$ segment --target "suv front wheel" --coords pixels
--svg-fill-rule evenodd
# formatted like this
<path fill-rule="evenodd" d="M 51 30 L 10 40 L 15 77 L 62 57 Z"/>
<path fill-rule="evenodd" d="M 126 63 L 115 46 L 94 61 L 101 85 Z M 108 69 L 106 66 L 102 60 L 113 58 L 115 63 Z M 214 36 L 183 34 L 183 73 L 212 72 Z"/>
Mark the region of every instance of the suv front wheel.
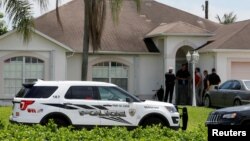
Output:
<path fill-rule="evenodd" d="M 161 119 L 157 117 L 147 117 L 149 118 L 145 119 L 142 125 L 143 127 L 157 125 L 161 125 L 161 126 L 165 125 L 162 119 Z"/>

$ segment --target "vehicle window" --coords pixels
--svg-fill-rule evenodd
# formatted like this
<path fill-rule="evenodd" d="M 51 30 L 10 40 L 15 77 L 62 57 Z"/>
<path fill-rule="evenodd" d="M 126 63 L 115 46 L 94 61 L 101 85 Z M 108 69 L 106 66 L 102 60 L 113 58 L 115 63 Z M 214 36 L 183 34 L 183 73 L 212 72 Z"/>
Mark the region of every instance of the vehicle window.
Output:
<path fill-rule="evenodd" d="M 59 87 L 55 86 L 36 86 L 32 87 L 26 94 L 25 93 L 23 97 L 26 98 L 47 98 L 51 96 L 57 89 Z M 22 90 L 21 89 L 20 94 L 20 96 L 22 92 L 21 91 L 26 92 Z"/>
<path fill-rule="evenodd" d="M 133 100 L 134 98 L 129 95 L 123 91 L 115 87 L 98 87 L 98 88 L 100 95 L 101 100 L 105 100 L 118 101 L 126 101 L 126 98 L 129 98 Z"/>
<path fill-rule="evenodd" d="M 241 89 L 241 85 L 238 81 L 234 81 L 232 84 L 232 89 L 235 90 L 240 90 Z"/>
<path fill-rule="evenodd" d="M 228 81 L 224 83 L 218 88 L 221 89 L 232 89 L 231 85 L 232 87 L 232 81 Z"/>
<path fill-rule="evenodd" d="M 250 81 L 244 81 L 245 84 L 248 90 L 249 89 L 250 91 Z"/>
<path fill-rule="evenodd" d="M 93 88 L 90 86 L 73 86 L 71 87 L 70 87 L 65 96 L 66 99 L 87 99 L 92 100 L 90 99 L 95 99 L 93 91 Z"/>
<path fill-rule="evenodd" d="M 25 95 L 29 92 L 30 88 L 21 88 L 20 90 L 16 95 L 16 97 L 21 97 L 19 98 L 24 97 L 24 95 Z"/>
<path fill-rule="evenodd" d="M 15 96 L 16 97 L 24 97 L 24 95 L 26 95 L 30 90 L 33 86 L 33 84 L 23 84 L 23 86 Z"/>

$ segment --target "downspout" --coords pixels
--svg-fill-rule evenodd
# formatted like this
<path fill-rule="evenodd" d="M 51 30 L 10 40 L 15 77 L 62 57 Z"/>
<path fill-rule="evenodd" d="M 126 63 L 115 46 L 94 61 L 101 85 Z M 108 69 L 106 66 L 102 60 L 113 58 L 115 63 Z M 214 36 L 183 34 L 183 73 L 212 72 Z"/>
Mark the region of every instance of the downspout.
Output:
<path fill-rule="evenodd" d="M 65 67 L 65 79 L 68 80 L 68 74 L 67 76 L 68 72 L 68 59 L 74 56 L 75 52 L 74 49 L 71 53 L 70 51 L 68 56 L 66 52 L 66 60 L 65 64 L 66 62 Z"/>
<path fill-rule="evenodd" d="M 49 72 L 50 80 L 55 80 L 55 74 L 54 76 L 55 72 L 55 50 L 51 50 L 50 53 L 50 59 L 51 57 L 50 62 L 50 63 L 49 67 L 50 65 L 49 69 L 50 67 Z"/>

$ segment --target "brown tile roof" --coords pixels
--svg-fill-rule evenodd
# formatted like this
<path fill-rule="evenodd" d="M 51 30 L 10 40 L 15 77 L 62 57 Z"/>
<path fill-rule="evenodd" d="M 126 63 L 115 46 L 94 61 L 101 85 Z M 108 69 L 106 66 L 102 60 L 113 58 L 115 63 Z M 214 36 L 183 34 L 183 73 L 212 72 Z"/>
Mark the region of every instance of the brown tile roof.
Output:
<path fill-rule="evenodd" d="M 152 37 L 162 35 L 192 35 L 197 36 L 195 35 L 202 36 L 212 36 L 213 34 L 209 31 L 205 29 L 192 25 L 191 24 L 180 21 L 178 22 L 177 22 L 166 24 L 162 24 L 157 27 L 150 32 L 145 36 L 150 37 Z"/>
<path fill-rule="evenodd" d="M 111 17 L 110 10 L 108 7 L 107 17 L 103 34 L 101 46 L 101 51 L 133 52 L 150 52 L 143 40 L 146 34 L 153 29 L 158 26 L 162 23 L 170 23 L 178 21 L 182 21 L 207 30 L 212 31 L 216 30 L 220 25 L 210 21 L 188 13 L 165 5 L 151 0 L 142 0 L 141 9 L 140 14 L 137 13 L 135 4 L 134 4 L 133 0 L 125 0 L 123 3 L 123 7 L 121 13 L 119 17 L 119 23 L 116 27 L 113 23 Z M 63 25 L 63 32 L 57 23 L 56 18 L 56 12 L 52 11 L 39 17 L 35 21 L 35 28 L 43 33 L 60 42 L 72 48 L 77 52 L 82 52 L 83 32 L 83 23 L 84 19 L 83 16 L 83 12 L 84 4 L 82 0 L 73 0 L 59 8 Z"/>
<path fill-rule="evenodd" d="M 210 38 L 211 43 L 198 50 L 201 51 L 208 51 L 214 49 L 244 49 L 249 50 L 250 48 L 250 20 L 246 20 L 246 21 L 237 22 L 232 24 L 222 26 L 215 31 L 215 36 Z"/>

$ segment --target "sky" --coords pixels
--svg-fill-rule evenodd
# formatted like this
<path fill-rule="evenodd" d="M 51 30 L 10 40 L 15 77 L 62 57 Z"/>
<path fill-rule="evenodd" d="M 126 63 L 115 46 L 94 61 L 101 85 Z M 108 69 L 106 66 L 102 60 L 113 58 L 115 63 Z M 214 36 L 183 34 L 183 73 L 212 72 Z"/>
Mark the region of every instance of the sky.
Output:
<path fill-rule="evenodd" d="M 213 21 L 218 22 L 216 18 L 215 18 L 217 14 L 221 17 L 226 13 L 228 13 L 232 12 L 237 15 L 237 21 L 241 21 L 245 20 L 250 19 L 250 0 L 208 0 L 209 6 L 209 19 Z M 155 0 L 157 1 L 168 5 L 175 8 L 183 10 L 203 18 L 205 17 L 205 13 L 202 9 L 202 5 L 205 5 L 205 0 Z"/>

